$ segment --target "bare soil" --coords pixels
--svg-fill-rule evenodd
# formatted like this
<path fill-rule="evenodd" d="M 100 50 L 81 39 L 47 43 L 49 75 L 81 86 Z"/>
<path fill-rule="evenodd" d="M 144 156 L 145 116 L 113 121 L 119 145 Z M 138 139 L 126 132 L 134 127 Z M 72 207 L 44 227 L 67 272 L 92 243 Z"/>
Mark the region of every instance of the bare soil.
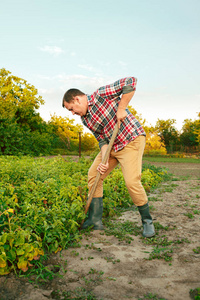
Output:
<path fill-rule="evenodd" d="M 190 291 L 200 287 L 200 185 L 200 165 L 184 163 L 151 163 L 167 167 L 177 180 L 169 183 L 164 183 L 153 193 L 149 195 L 149 201 L 154 222 L 158 224 L 156 238 L 158 245 L 161 240 L 171 241 L 171 245 L 164 242 L 156 247 L 141 235 L 130 234 L 133 239 L 130 244 L 125 241 L 121 241 L 116 237 L 106 235 L 104 231 L 93 231 L 83 236 L 79 243 L 79 247 L 69 248 L 51 256 L 45 266 L 59 275 L 46 282 L 38 281 L 38 285 L 32 277 L 33 283 L 29 282 L 28 278 L 18 278 L 13 274 L 0 277 L 0 300 L 10 300 L 14 299 L 21 300 L 72 299 L 111 300 L 132 299 L 130 300 L 148 299 L 185 300 L 194 299 L 195 292 Z M 141 221 L 137 209 L 124 212 L 116 221 L 120 222 L 133 221 L 137 226 L 141 226 Z M 158 258 L 149 259 L 153 252 Z"/>

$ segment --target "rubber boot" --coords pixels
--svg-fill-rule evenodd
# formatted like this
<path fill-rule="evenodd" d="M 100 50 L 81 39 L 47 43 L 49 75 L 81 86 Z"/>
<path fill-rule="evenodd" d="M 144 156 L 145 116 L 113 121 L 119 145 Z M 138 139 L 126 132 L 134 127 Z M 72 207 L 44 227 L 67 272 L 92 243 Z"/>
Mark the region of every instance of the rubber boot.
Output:
<path fill-rule="evenodd" d="M 155 235 L 155 231 L 153 223 L 152 218 L 149 211 L 149 206 L 147 202 L 146 204 L 142 206 L 138 206 L 138 209 L 141 216 L 143 227 L 143 236 L 145 237 L 149 237 L 149 238 L 154 236 Z"/>
<path fill-rule="evenodd" d="M 102 197 L 98 197 L 100 198 L 93 198 L 90 205 L 89 210 L 88 219 L 83 223 L 82 228 L 83 229 L 85 229 L 90 226 L 93 226 L 93 229 L 96 230 L 103 230 L 102 218 L 103 210 L 103 201 Z"/>

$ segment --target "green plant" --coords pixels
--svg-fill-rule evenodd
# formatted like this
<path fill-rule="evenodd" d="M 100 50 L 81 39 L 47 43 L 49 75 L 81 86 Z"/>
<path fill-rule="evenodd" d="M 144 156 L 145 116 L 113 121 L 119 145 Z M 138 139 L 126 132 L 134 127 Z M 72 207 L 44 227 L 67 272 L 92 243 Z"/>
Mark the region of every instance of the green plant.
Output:
<path fill-rule="evenodd" d="M 138 300 L 146 300 L 150 299 L 157 300 L 167 300 L 163 298 L 159 298 L 156 294 L 149 293 L 145 295 L 141 298 L 138 298 Z"/>
<path fill-rule="evenodd" d="M 133 239 L 130 235 L 136 235 L 136 236 L 141 233 L 141 227 L 139 227 L 134 223 L 129 221 L 123 222 L 119 222 L 108 220 L 110 221 L 107 221 L 105 225 L 106 225 L 105 234 L 108 235 L 113 235 L 121 241 L 125 241 L 130 244 Z"/>
<path fill-rule="evenodd" d="M 11 270 L 15 270 L 16 273 L 16 268 L 15 264 L 17 264 L 18 269 L 20 269 L 25 273 L 31 265 L 32 266 L 30 262 L 33 260 L 38 260 L 40 256 L 44 254 L 41 241 L 38 236 L 36 241 L 32 241 L 30 232 L 19 227 L 14 226 L 11 222 L 14 213 L 14 209 L 8 209 L 0 215 L 6 215 L 8 219 L 8 232 L 4 232 L 4 234 L 0 236 L 0 275 L 4 275 L 8 274 Z"/>
<path fill-rule="evenodd" d="M 153 246 L 153 251 L 150 253 L 149 260 L 156 259 L 164 259 L 166 261 L 170 261 L 172 260 L 172 256 L 173 250 L 172 248 L 165 247 L 161 247 L 155 246 L 154 248 Z"/>
<path fill-rule="evenodd" d="M 200 288 L 195 288 L 197 289 L 191 289 L 190 291 L 190 295 L 192 299 L 196 300 L 200 300 Z"/>
<path fill-rule="evenodd" d="M 200 247 L 195 248 L 197 249 L 193 249 L 194 253 L 199 254 L 200 254 Z"/>
<path fill-rule="evenodd" d="M 84 288 L 78 288 L 73 291 L 63 291 L 55 290 L 51 293 L 51 297 L 54 299 L 59 300 L 66 300 L 70 299 L 77 300 L 97 300 L 96 296 L 90 291 L 88 291 Z"/>
<path fill-rule="evenodd" d="M 53 159 L 26 157 L 4 156 L 0 157 L 0 212 L 0 227 L 1 231 L 0 238 L 0 271 L 2 275 L 7 274 L 11 271 L 19 269 L 25 272 L 31 267 L 36 267 L 29 262 L 48 252 L 55 253 L 71 245 L 77 244 L 81 238 L 81 233 L 78 228 L 85 217 L 84 208 L 87 198 L 87 173 L 92 161 L 89 159 L 81 158 L 77 163 L 70 159 L 66 160 L 59 156 Z M 116 168 L 105 180 L 104 207 L 104 217 L 113 216 L 126 209 L 136 209 L 131 200 L 124 182 L 122 172 L 120 168 Z M 133 239 L 131 235 L 136 235 L 140 234 L 141 228 L 131 222 L 117 223 L 115 226 L 110 220 L 105 221 L 107 228 L 105 233 L 114 235 L 120 239 L 130 243 Z M 143 167 L 143 172 L 142 176 L 148 189 L 155 188 L 158 183 L 167 179 L 167 173 L 160 168 L 147 165 Z"/>
<path fill-rule="evenodd" d="M 108 262 L 112 262 L 114 265 L 116 262 L 120 262 L 120 259 L 115 259 L 112 257 L 104 257 L 104 259 Z"/>
<path fill-rule="evenodd" d="M 188 217 L 189 219 L 193 219 L 194 217 L 195 216 L 191 213 L 185 213 L 184 215 Z"/>

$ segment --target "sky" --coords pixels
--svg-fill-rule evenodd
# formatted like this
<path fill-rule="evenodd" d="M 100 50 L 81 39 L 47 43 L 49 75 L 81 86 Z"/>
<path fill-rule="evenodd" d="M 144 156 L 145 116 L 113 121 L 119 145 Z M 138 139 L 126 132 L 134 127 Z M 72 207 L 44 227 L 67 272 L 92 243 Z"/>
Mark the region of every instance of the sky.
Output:
<path fill-rule="evenodd" d="M 194 0 L 128 0 L 124 1 L 114 0 L 78 0 L 74 1 L 62 0 L 2 0 L 0 7 L 0 67 L 9 70 L 13 75 L 23 78 L 36 87 L 45 101 L 39 110 L 41 117 L 47 122 L 54 113 L 58 116 L 74 118 L 76 123 L 81 123 L 80 117 L 71 115 L 66 109 L 62 108 L 62 99 L 65 91 L 71 88 L 77 88 L 88 94 L 92 93 L 99 87 L 113 82 L 121 78 L 133 76 L 138 79 L 136 92 L 130 103 L 148 124 L 155 126 L 157 120 L 176 119 L 175 127 L 180 131 L 185 119 L 195 120 L 200 109 L 200 0 Z"/>

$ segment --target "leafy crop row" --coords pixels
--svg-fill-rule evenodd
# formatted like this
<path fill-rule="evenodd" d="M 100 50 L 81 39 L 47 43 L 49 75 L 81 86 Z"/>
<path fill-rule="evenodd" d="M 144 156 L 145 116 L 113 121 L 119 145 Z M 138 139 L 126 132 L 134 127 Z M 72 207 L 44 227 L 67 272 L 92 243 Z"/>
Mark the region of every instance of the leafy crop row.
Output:
<path fill-rule="evenodd" d="M 85 217 L 84 209 L 87 199 L 87 171 L 91 164 L 91 160 L 82 159 L 76 162 L 70 160 L 66 161 L 61 157 L 57 157 L 53 159 L 22 157 L 1 157 L 0 160 L 0 266 L 0 275 L 8 274 L 12 270 L 20 269 L 25 272 L 31 265 L 31 261 L 40 257 L 45 251 L 52 252 L 56 252 L 70 245 L 72 242 L 80 237 L 79 227 L 81 222 Z M 113 215 L 117 206 L 126 207 L 132 206 L 132 202 L 126 189 L 122 174 L 121 169 L 117 168 L 108 177 L 104 183 L 104 216 Z M 146 165 L 143 170 L 142 179 L 144 186 L 147 191 L 156 186 L 167 176 L 167 173 L 161 169 Z"/>

